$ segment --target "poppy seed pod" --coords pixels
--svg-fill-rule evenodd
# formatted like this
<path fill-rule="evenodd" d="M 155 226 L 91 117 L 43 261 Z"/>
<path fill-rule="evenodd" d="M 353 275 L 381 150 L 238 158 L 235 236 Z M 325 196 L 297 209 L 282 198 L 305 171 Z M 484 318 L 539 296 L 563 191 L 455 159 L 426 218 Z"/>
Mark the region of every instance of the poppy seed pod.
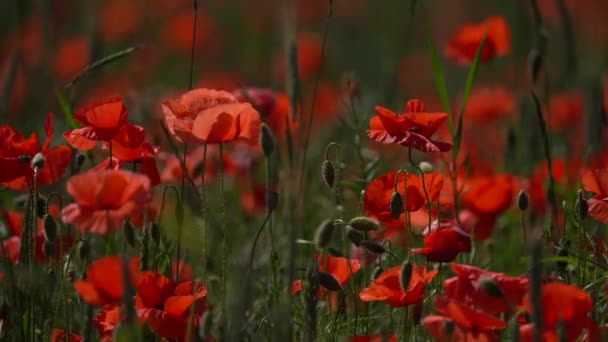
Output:
<path fill-rule="evenodd" d="M 43 223 L 43 227 L 44 231 L 45 239 L 49 241 L 55 241 L 57 234 L 57 224 L 55 220 L 51 215 L 47 214 L 44 216 Z"/>
<path fill-rule="evenodd" d="M 37 201 L 37 214 L 38 218 L 44 218 L 44 217 L 47 213 L 47 206 L 46 199 L 42 197 L 39 197 Z"/>
<path fill-rule="evenodd" d="M 434 168 L 432 164 L 426 161 L 421 161 L 418 166 L 420 170 L 422 170 L 423 173 L 430 173 L 434 172 Z"/>
<path fill-rule="evenodd" d="M 405 261 L 402 265 L 399 275 L 400 286 L 403 292 L 407 292 L 411 280 L 413 269 L 411 262 L 407 261 Z"/>
<path fill-rule="evenodd" d="M 263 122 L 260 127 L 260 145 L 265 156 L 267 158 L 272 154 L 275 148 L 276 144 L 276 140 L 271 128 Z"/>
<path fill-rule="evenodd" d="M 392 193 L 389 204 L 389 211 L 391 215 L 394 219 L 398 220 L 400 216 L 403 211 L 403 201 L 402 197 L 400 193 L 396 191 Z"/>
<path fill-rule="evenodd" d="M 329 273 L 321 271 L 319 271 L 319 284 L 328 290 L 333 291 L 341 291 L 343 288 L 339 281 L 332 275 Z"/>
<path fill-rule="evenodd" d="M 384 269 L 380 266 L 376 266 L 378 267 L 375 267 L 372 273 L 372 277 L 371 279 L 372 281 L 378 278 L 384 271 Z"/>
<path fill-rule="evenodd" d="M 349 225 L 355 229 L 363 232 L 367 232 L 374 231 L 378 230 L 380 226 L 378 222 L 374 220 L 364 216 L 360 216 L 354 218 L 350 220 Z"/>
<path fill-rule="evenodd" d="M 496 282 L 491 278 L 485 277 L 481 277 L 479 280 L 479 286 L 481 290 L 490 296 L 497 298 L 503 298 L 504 296 L 503 292 L 502 291 Z"/>
<path fill-rule="evenodd" d="M 135 235 L 133 227 L 128 219 L 126 219 L 124 225 L 124 233 L 126 242 L 133 248 L 135 244 Z"/>
<path fill-rule="evenodd" d="M 32 167 L 36 169 L 40 169 L 44 167 L 46 157 L 41 153 L 37 153 L 33 158 L 31 162 L 32 163 Z"/>
<path fill-rule="evenodd" d="M 529 197 L 526 191 L 522 189 L 521 189 L 517 196 L 517 202 L 518 208 L 522 211 L 526 211 L 528 207 L 529 203 Z"/>
<path fill-rule="evenodd" d="M 331 241 L 334 229 L 334 223 L 332 219 L 327 219 L 322 221 L 315 231 L 315 235 L 314 240 L 317 247 L 321 249 L 327 247 Z"/>
<path fill-rule="evenodd" d="M 366 240 L 361 242 L 361 246 L 368 251 L 377 254 L 382 254 L 387 252 L 386 250 L 382 245 L 377 242 L 370 240 Z"/>
<path fill-rule="evenodd" d="M 361 243 L 364 239 L 365 238 L 363 233 L 357 230 L 356 230 L 349 225 L 347 225 L 346 228 L 346 234 L 347 238 L 355 245 L 360 247 Z"/>
<path fill-rule="evenodd" d="M 321 168 L 322 178 L 325 184 L 331 189 L 333 189 L 334 184 L 335 180 L 335 171 L 334 166 L 332 162 L 328 160 L 324 160 L 321 166 Z"/>

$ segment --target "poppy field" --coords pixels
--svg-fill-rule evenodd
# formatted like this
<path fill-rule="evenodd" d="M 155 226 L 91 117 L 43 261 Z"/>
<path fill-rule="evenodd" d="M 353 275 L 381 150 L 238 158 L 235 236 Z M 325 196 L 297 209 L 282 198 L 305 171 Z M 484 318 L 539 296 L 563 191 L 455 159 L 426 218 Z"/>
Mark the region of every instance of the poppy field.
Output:
<path fill-rule="evenodd" d="M 608 14 L 608 2 L 601 0 L 515 0 L 511 1 L 367 0 L 6 0 L 0 2 L 0 186 L 0 341 L 485 341 L 608 341 Z"/>

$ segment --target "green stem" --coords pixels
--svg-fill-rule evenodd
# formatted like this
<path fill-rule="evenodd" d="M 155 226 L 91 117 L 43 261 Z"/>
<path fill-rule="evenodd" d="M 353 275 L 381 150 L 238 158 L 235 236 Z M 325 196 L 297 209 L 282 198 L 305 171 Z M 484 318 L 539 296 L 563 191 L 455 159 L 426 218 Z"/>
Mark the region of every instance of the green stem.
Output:
<path fill-rule="evenodd" d="M 226 316 L 226 291 L 227 269 L 227 236 L 226 228 L 227 224 L 226 219 L 225 196 L 224 179 L 224 168 L 223 149 L 223 145 L 221 142 L 219 145 L 220 173 L 219 171 L 220 182 L 221 212 L 222 222 L 222 226 L 221 228 L 223 245 L 222 260 L 222 279 L 221 302 L 222 321 L 221 322 L 221 331 L 223 332 L 225 328 Z"/>
<path fill-rule="evenodd" d="M 430 233 L 432 221 L 431 210 L 431 203 L 426 186 L 425 175 L 424 173 L 414 161 L 413 159 L 411 147 L 408 147 L 408 157 L 411 164 L 419 173 L 421 177 L 421 182 L 427 205 L 428 213 L 428 222 L 427 233 Z"/>

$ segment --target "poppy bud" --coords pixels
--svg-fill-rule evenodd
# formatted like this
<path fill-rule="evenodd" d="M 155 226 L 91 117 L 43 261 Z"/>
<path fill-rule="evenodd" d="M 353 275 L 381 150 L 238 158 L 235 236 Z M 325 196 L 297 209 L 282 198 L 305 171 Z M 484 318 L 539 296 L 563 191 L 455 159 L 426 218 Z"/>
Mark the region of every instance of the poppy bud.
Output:
<path fill-rule="evenodd" d="M 151 226 L 150 227 L 150 234 L 152 238 L 152 239 L 157 246 L 160 244 L 160 229 L 157 223 L 153 222 Z"/>
<path fill-rule="evenodd" d="M 133 248 L 135 244 L 135 236 L 133 227 L 128 219 L 124 221 L 124 233 L 126 242 Z"/>
<path fill-rule="evenodd" d="M 522 189 L 521 189 L 517 196 L 517 202 L 518 208 L 522 211 L 526 211 L 528 207 L 529 203 L 529 197 L 526 191 Z"/>
<path fill-rule="evenodd" d="M 349 225 L 355 229 L 364 232 L 374 231 L 378 230 L 380 226 L 378 222 L 367 217 L 363 216 L 359 216 L 354 218 L 350 220 Z"/>
<path fill-rule="evenodd" d="M 76 274 L 74 269 L 73 266 L 70 266 L 67 271 L 66 273 L 68 278 L 70 282 L 73 282 L 76 278 Z"/>
<path fill-rule="evenodd" d="M 394 219 L 398 220 L 400 216 L 403 211 L 403 202 L 401 194 L 398 192 L 394 191 L 391 196 L 389 204 L 389 211 L 391 215 Z"/>
<path fill-rule="evenodd" d="M 37 212 L 38 218 L 43 218 L 47 212 L 47 208 L 46 199 L 43 197 L 38 197 L 37 204 Z"/>
<path fill-rule="evenodd" d="M 385 248 L 380 244 L 374 241 L 370 240 L 366 240 L 361 242 L 362 247 L 370 252 L 377 254 L 382 254 L 387 252 Z"/>
<path fill-rule="evenodd" d="M 566 269 L 568 265 L 568 263 L 564 261 L 557 261 L 556 264 L 557 269 L 561 272 L 564 272 Z M 560 257 L 567 257 L 568 255 L 569 254 L 567 249 L 565 248 L 560 248 L 557 253 L 557 256 Z"/>
<path fill-rule="evenodd" d="M 412 316 L 412 321 L 414 325 L 415 326 L 419 325 L 421 319 L 423 306 L 422 308 L 422 302 L 417 302 L 414 306 L 414 308 Z"/>
<path fill-rule="evenodd" d="M 432 164 L 426 161 L 421 161 L 418 166 L 420 170 L 422 170 L 423 173 L 432 173 L 434 170 L 434 168 Z"/>
<path fill-rule="evenodd" d="M 534 49 L 529 53 L 528 58 L 528 62 L 532 79 L 532 80 L 535 84 L 538 80 L 543 63 L 543 57 L 538 50 L 539 49 Z"/>
<path fill-rule="evenodd" d="M 271 128 L 263 122 L 260 128 L 260 145 L 265 156 L 267 158 L 272 154 L 276 145 L 276 140 Z"/>
<path fill-rule="evenodd" d="M 403 262 L 399 275 L 400 285 L 400 286 L 403 292 L 407 292 L 411 280 L 413 269 L 411 262 L 407 261 Z"/>
<path fill-rule="evenodd" d="M 582 189 L 579 189 L 577 195 L 578 193 L 577 199 L 575 203 L 575 211 L 577 215 L 580 220 L 584 220 L 587 216 L 588 212 L 588 203 L 584 198 Z"/>
<path fill-rule="evenodd" d="M 360 247 L 361 243 L 364 239 L 364 235 L 361 231 L 356 230 L 349 225 L 347 225 L 346 228 L 346 237 L 355 245 Z"/>
<path fill-rule="evenodd" d="M 327 247 L 331 241 L 334 229 L 334 224 L 332 219 L 326 219 L 316 228 L 314 240 L 317 247 L 321 249 Z"/>
<path fill-rule="evenodd" d="M 322 178 L 325 184 L 331 189 L 333 189 L 334 184 L 335 180 L 335 171 L 334 166 L 332 162 L 328 160 L 324 160 L 321 167 L 322 174 Z"/>
<path fill-rule="evenodd" d="M 53 242 L 56 238 L 57 234 L 57 224 L 55 220 L 51 215 L 47 214 L 44 216 L 43 223 L 43 229 L 45 237 L 45 240 Z"/>
<path fill-rule="evenodd" d="M 40 169 L 44 167 L 45 162 L 45 158 L 43 154 L 41 153 L 37 153 L 33 158 L 31 164 L 32 162 L 32 167 L 35 168 Z"/>
<path fill-rule="evenodd" d="M 277 192 L 273 191 L 268 191 L 267 194 L 266 203 L 268 211 L 269 210 L 273 210 L 277 207 L 279 198 L 279 194 Z"/>
<path fill-rule="evenodd" d="M 372 273 L 372 281 L 378 278 L 384 271 L 384 269 L 380 266 L 376 266 L 378 267 L 375 267 Z"/>
<path fill-rule="evenodd" d="M 443 322 L 443 329 L 445 333 L 445 336 L 451 337 L 454 329 L 454 323 L 451 321 L 447 321 L 447 320 Z"/>
<path fill-rule="evenodd" d="M 78 255 L 81 260 L 85 260 L 88 258 L 89 254 L 89 247 L 87 241 L 82 240 L 79 245 L 78 248 Z"/>
<path fill-rule="evenodd" d="M 327 250 L 327 252 L 331 255 L 335 257 L 344 257 L 343 253 L 339 250 L 333 247 L 329 247 Z"/>
<path fill-rule="evenodd" d="M 505 297 L 502 291 L 494 279 L 486 277 L 481 277 L 479 280 L 479 285 L 480 289 L 491 297 L 501 298 Z"/>
<path fill-rule="evenodd" d="M 333 291 L 340 291 L 344 288 L 342 286 L 336 278 L 332 275 L 328 273 L 321 271 L 319 271 L 319 284 L 328 290 Z"/>
<path fill-rule="evenodd" d="M 54 254 L 54 250 L 55 250 L 53 241 L 47 240 L 46 239 L 43 243 L 43 252 L 45 257 L 50 257 Z"/>
<path fill-rule="evenodd" d="M 182 204 L 180 203 L 179 202 L 176 206 L 175 217 L 177 226 L 180 230 L 183 226 L 184 218 L 184 208 Z"/>

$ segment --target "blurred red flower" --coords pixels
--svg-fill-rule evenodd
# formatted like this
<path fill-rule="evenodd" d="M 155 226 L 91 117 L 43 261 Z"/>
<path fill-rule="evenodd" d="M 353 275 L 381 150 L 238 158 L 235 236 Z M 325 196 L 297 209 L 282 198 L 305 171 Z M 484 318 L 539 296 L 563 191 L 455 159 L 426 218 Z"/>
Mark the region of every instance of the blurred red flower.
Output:
<path fill-rule="evenodd" d="M 138 211 L 142 211 L 152 198 L 150 181 L 147 176 L 121 170 L 93 170 L 88 172 L 71 177 L 67 183 L 67 191 L 73 197 L 75 202 L 64 207 L 62 211 L 62 219 L 64 223 L 76 225 L 80 230 L 104 235 L 119 228 L 125 218 Z"/>
<path fill-rule="evenodd" d="M 588 215 L 599 222 L 608 223 L 608 170 L 591 170 L 584 173 L 582 180 L 583 188 L 587 191 L 593 192 L 594 196 L 588 200 Z"/>
<path fill-rule="evenodd" d="M 124 288 L 122 261 L 118 256 L 107 256 L 94 261 L 87 267 L 86 274 L 86 280 L 78 280 L 73 283 L 74 288 L 84 302 L 92 306 L 99 306 L 119 304 L 122 300 Z M 133 257 L 128 264 L 129 272 L 133 283 L 138 276 L 138 272 L 139 264 L 138 259 Z"/>
<path fill-rule="evenodd" d="M 548 105 L 548 110 L 545 115 L 549 128 L 556 133 L 564 133 L 571 132 L 574 127 L 582 127 L 584 106 L 581 92 L 577 90 L 573 90 L 551 96 Z"/>
<path fill-rule="evenodd" d="M 112 341 L 112 339 L 115 327 L 119 324 L 120 320 L 120 307 L 117 305 L 105 305 L 92 320 L 95 327 L 102 342 L 107 342 Z"/>
<path fill-rule="evenodd" d="M 292 132 L 296 129 L 297 123 L 292 120 L 289 110 L 289 102 L 287 96 L 283 93 L 275 92 L 269 89 L 251 88 L 239 89 L 232 92 L 239 102 L 246 102 L 251 101 L 260 112 L 261 119 L 270 127 L 277 138 L 281 138 L 285 136 L 288 123 L 289 127 Z"/>
<path fill-rule="evenodd" d="M 455 220 L 442 220 L 438 225 L 437 221 L 433 222 L 430 229 L 424 229 L 424 247 L 415 249 L 412 249 L 412 253 L 424 255 L 428 261 L 437 262 L 452 262 L 460 252 L 471 252 L 471 240 L 468 234 L 461 229 Z"/>
<path fill-rule="evenodd" d="M 448 117 L 446 113 L 425 113 L 422 101 L 418 100 L 411 100 L 407 102 L 405 113 L 399 115 L 386 108 L 379 106 L 375 106 L 376 114 L 370 121 L 370 128 L 367 132 L 368 136 L 373 140 L 386 144 L 399 144 L 406 147 L 411 147 L 424 152 L 445 152 L 450 150 L 452 145 L 449 143 L 431 140 L 431 137 Z"/>
<path fill-rule="evenodd" d="M 475 57 L 476 52 L 484 36 L 486 36 L 486 40 L 480 58 L 481 63 L 494 58 L 504 56 L 511 52 L 511 39 L 509 27 L 505 19 L 501 16 L 492 16 L 487 18 L 479 24 L 470 23 L 465 25 L 458 30 L 447 43 L 445 47 L 444 52 L 447 58 L 459 64 L 466 65 L 471 64 Z"/>
<path fill-rule="evenodd" d="M 465 304 L 480 308 L 483 311 L 493 314 L 513 311 L 522 304 L 522 301 L 528 290 L 528 280 L 527 276 L 511 277 L 502 273 L 490 272 L 474 266 L 461 264 L 452 263 L 451 268 L 457 276 L 445 280 L 443 284 L 443 288 L 445 296 L 458 300 Z M 490 295 L 481 286 L 479 282 L 485 278 L 493 281 L 501 291 L 504 297 L 498 297 Z"/>
<path fill-rule="evenodd" d="M 116 42 L 128 38 L 137 30 L 141 23 L 141 11 L 136 2 L 128 2 L 117 0 L 112 1 L 105 1 L 98 12 L 97 22 L 97 26 L 100 38 L 105 42 Z"/>
<path fill-rule="evenodd" d="M 588 313 L 591 311 L 593 304 L 591 297 L 588 293 L 574 286 L 558 282 L 547 283 L 541 286 L 541 305 L 542 321 L 541 332 L 544 340 L 554 341 L 558 340 L 556 334 L 558 323 L 561 320 L 566 333 L 567 341 L 577 341 L 584 329 L 593 327 L 593 321 L 588 317 Z M 533 323 L 522 325 L 520 330 L 523 341 L 532 341 Z M 528 293 L 524 299 L 524 308 L 530 315 L 533 311 L 533 307 Z"/>
<path fill-rule="evenodd" d="M 347 341 L 354 342 L 396 342 L 398 341 L 396 335 L 392 334 L 388 334 L 386 335 L 382 335 L 360 336 L 354 336 L 349 340 Z"/>
<path fill-rule="evenodd" d="M 467 101 L 463 114 L 465 115 L 464 121 L 478 123 L 493 123 L 497 121 L 506 121 L 514 118 L 515 114 L 515 100 L 510 90 L 500 86 L 490 86 L 486 87 L 477 87 L 472 90 Z"/>
<path fill-rule="evenodd" d="M 63 342 L 67 341 L 72 342 L 79 342 L 83 341 L 83 337 L 75 333 L 69 333 L 69 339 L 67 335 L 66 337 L 66 333 L 64 330 L 55 328 L 51 336 L 51 342 Z"/>
<path fill-rule="evenodd" d="M 207 286 L 201 282 L 187 281 L 174 283 L 164 276 L 147 271 L 140 274 L 136 287 L 137 294 L 136 299 L 137 314 L 141 322 L 146 323 L 161 337 L 170 340 L 185 340 L 190 311 L 190 307 L 194 305 L 193 325 L 197 327 L 200 317 L 206 309 Z"/>
<path fill-rule="evenodd" d="M 392 194 L 395 189 L 395 178 L 398 172 L 396 169 L 374 179 L 366 188 L 363 199 L 363 206 L 365 215 L 377 220 L 388 229 L 385 235 L 391 235 L 405 228 L 404 223 L 405 213 L 401 214 L 398 220 L 391 216 L 389 209 L 389 204 Z M 412 212 L 419 210 L 422 206 L 426 204 L 426 197 L 423 190 L 421 177 L 407 172 L 406 175 L 401 174 L 397 184 L 397 188 L 400 194 L 404 194 L 406 181 L 407 183 L 407 203 L 403 204 L 406 210 Z M 435 172 L 425 174 L 425 185 L 431 202 L 436 201 L 439 196 L 444 182 L 442 174 Z M 403 179 L 407 177 L 407 181 Z"/>
<path fill-rule="evenodd" d="M 257 145 L 261 121 L 259 113 L 248 103 L 239 103 L 235 97 L 228 92 L 209 89 L 196 89 L 186 93 L 175 99 L 168 100 L 163 103 L 163 110 L 165 122 L 170 132 L 181 141 L 187 143 L 208 143 L 215 144 L 239 140 Z"/>
<path fill-rule="evenodd" d="M 318 253 L 313 257 L 319 262 L 319 271 L 328 273 L 331 275 L 343 286 L 348 282 L 352 275 L 358 272 L 361 266 L 359 261 L 354 259 L 347 259 L 343 257 L 336 257 L 328 255 L 322 258 Z M 291 290 L 291 294 L 294 295 L 302 289 L 302 280 L 297 280 L 292 283 Z M 323 295 L 322 289 L 319 289 L 319 296 Z"/>
<path fill-rule="evenodd" d="M 73 77 L 85 67 L 90 62 L 90 52 L 91 46 L 86 37 L 84 36 L 77 36 L 65 40 L 60 43 L 59 47 L 55 53 L 52 60 L 52 66 L 54 75 L 59 81 L 63 82 L 67 81 Z"/>
<path fill-rule="evenodd" d="M 423 300 L 424 287 L 428 283 L 437 275 L 438 271 L 436 270 L 427 273 L 425 266 L 413 265 L 411 279 L 407 291 L 403 291 L 400 284 L 400 273 L 401 265 L 397 265 L 386 270 L 380 274 L 377 278 L 373 280 L 371 285 L 367 288 L 362 289 L 359 293 L 360 300 L 365 302 L 374 301 L 384 301 L 393 307 L 402 307 L 419 303 Z"/>

